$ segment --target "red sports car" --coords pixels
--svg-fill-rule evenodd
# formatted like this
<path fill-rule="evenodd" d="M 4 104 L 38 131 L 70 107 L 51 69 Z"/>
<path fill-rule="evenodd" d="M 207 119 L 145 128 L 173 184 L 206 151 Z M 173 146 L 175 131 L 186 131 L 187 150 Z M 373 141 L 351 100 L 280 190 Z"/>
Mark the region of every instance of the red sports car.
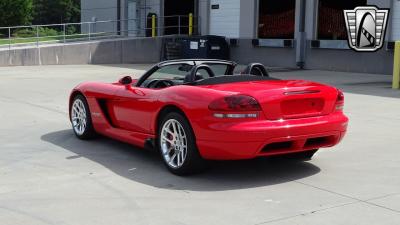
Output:
<path fill-rule="evenodd" d="M 310 159 L 318 149 L 337 145 L 345 135 L 349 119 L 343 114 L 344 96 L 342 92 L 333 87 L 309 81 L 299 80 L 281 80 L 270 77 L 262 64 L 251 64 L 240 74 L 234 74 L 236 63 L 228 61 L 214 60 L 176 60 L 163 62 L 154 66 L 139 79 L 135 80 L 128 76 L 123 78 L 116 83 L 87 82 L 79 85 L 72 92 L 70 98 L 70 118 L 74 132 L 79 139 L 87 139 L 99 134 L 123 141 L 141 147 L 151 147 L 159 150 L 165 164 L 170 171 L 179 175 L 192 173 L 201 169 L 206 160 L 234 160 L 276 155 L 291 155 L 301 159 Z"/>

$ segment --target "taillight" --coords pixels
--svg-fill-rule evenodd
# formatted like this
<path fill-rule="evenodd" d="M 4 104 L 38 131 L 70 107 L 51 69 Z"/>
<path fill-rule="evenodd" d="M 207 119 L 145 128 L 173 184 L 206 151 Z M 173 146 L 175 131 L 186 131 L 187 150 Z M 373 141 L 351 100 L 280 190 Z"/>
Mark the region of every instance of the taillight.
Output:
<path fill-rule="evenodd" d="M 342 91 L 338 90 L 338 94 L 336 102 L 335 109 L 337 111 L 342 111 L 344 107 L 344 95 Z"/>
<path fill-rule="evenodd" d="M 209 109 L 215 112 L 214 116 L 218 118 L 258 118 L 258 111 L 261 111 L 261 107 L 257 100 L 251 96 L 243 95 L 233 95 L 229 96 L 215 100 L 209 105 Z"/>

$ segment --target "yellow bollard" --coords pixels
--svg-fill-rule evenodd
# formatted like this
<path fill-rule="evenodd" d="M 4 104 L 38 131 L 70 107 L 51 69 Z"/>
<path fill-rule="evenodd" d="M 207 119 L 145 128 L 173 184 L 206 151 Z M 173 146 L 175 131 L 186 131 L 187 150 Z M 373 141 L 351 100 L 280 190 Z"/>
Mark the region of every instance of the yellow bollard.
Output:
<path fill-rule="evenodd" d="M 152 36 L 153 38 L 156 37 L 156 16 L 154 15 L 152 15 Z"/>
<path fill-rule="evenodd" d="M 189 35 L 190 37 L 193 33 L 193 15 L 191 12 L 189 15 Z"/>
<path fill-rule="evenodd" d="M 393 76 L 393 81 L 392 85 L 393 89 L 400 89 L 400 41 L 396 41 L 395 46 L 394 55 L 394 59 Z"/>
<path fill-rule="evenodd" d="M 396 41 L 395 45 L 394 56 L 394 60 L 393 75 L 393 79 L 392 88 L 395 89 L 400 89 L 400 41 Z"/>

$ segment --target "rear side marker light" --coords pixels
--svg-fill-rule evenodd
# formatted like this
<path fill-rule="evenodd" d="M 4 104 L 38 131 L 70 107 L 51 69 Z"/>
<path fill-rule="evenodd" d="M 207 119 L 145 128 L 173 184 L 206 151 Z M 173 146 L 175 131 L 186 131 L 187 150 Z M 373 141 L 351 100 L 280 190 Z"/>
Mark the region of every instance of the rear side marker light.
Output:
<path fill-rule="evenodd" d="M 343 105 L 336 105 L 336 109 L 335 107 L 336 111 L 343 111 L 344 107 Z"/>
<path fill-rule="evenodd" d="M 343 111 L 344 105 L 344 95 L 342 91 L 338 90 L 338 95 L 336 101 L 335 107 L 335 111 Z"/>

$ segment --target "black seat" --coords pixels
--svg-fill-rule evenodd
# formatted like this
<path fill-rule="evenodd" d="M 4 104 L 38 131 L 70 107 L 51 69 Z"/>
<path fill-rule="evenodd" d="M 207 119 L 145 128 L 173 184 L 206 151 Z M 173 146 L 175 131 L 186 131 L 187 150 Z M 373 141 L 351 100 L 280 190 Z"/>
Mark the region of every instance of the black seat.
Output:
<path fill-rule="evenodd" d="M 195 76 L 195 81 L 202 80 L 205 78 L 200 74 L 198 72 Z M 185 76 L 184 83 L 189 83 L 191 80 L 191 76 L 193 75 L 189 74 Z"/>
<path fill-rule="evenodd" d="M 203 80 L 204 78 L 200 73 L 199 75 L 198 71 L 203 69 L 204 70 L 208 73 L 210 78 L 213 77 L 215 77 L 215 74 L 209 66 L 204 64 L 202 64 L 200 65 L 194 66 L 189 74 L 185 76 L 184 83 L 192 83 L 199 80 Z"/>
<path fill-rule="evenodd" d="M 253 75 L 260 76 L 269 77 L 269 75 L 264 65 L 260 63 L 251 63 L 243 70 L 242 74 L 247 75 Z"/>

